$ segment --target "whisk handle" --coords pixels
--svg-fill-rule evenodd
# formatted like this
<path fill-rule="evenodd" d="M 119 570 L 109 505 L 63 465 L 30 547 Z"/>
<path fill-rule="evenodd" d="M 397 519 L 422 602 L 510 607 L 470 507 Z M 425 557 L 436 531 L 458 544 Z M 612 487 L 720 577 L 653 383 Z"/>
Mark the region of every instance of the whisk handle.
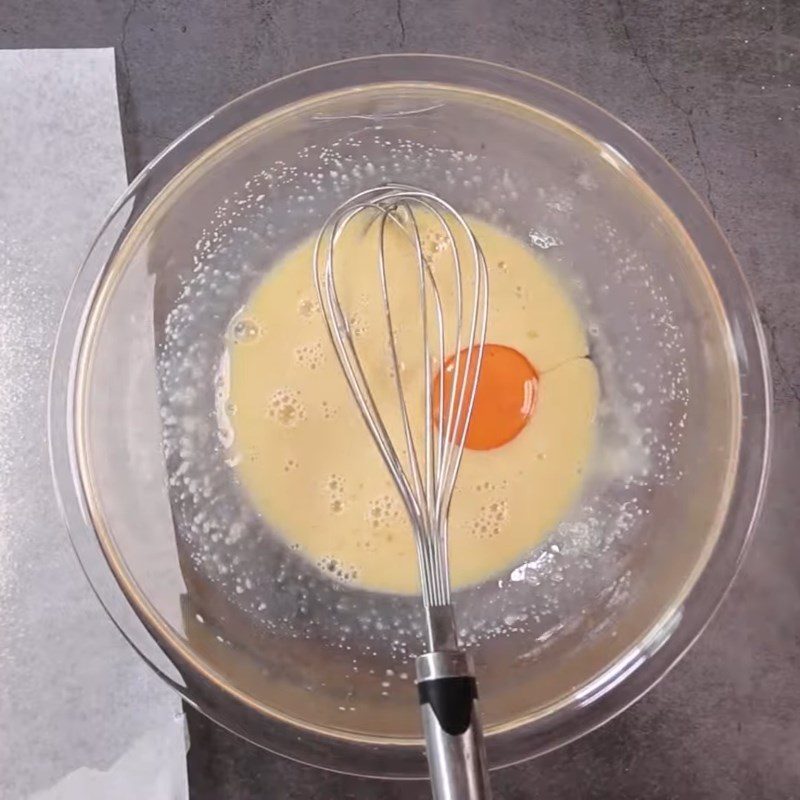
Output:
<path fill-rule="evenodd" d="M 417 660 L 417 682 L 434 800 L 491 800 L 488 770 L 478 709 L 476 680 L 467 655 L 461 651 L 438 651 L 421 655 Z"/>

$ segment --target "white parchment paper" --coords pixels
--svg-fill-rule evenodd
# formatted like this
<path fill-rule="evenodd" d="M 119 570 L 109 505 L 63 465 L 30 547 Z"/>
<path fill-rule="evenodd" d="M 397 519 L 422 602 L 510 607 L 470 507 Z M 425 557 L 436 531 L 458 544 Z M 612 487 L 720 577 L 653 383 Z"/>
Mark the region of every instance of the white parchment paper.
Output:
<path fill-rule="evenodd" d="M 49 361 L 60 313 L 73 277 L 107 211 L 126 185 L 113 49 L 0 51 L 0 797 L 12 800 L 183 800 L 187 797 L 184 726 L 179 701 L 135 655 L 105 615 L 82 574 L 62 524 L 50 482 L 46 438 L 46 401 Z"/>

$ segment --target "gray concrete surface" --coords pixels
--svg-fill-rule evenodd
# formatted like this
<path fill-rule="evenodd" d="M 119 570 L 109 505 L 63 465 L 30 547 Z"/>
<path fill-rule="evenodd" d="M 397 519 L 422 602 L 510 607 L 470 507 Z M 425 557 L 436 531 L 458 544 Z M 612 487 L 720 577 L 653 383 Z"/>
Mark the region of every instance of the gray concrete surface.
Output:
<path fill-rule="evenodd" d="M 774 373 L 776 422 L 774 469 L 765 514 L 747 562 L 723 608 L 694 649 L 646 698 L 606 727 L 559 752 L 495 775 L 496 795 L 501 800 L 564 798 L 800 798 L 800 492 L 796 483 L 800 465 L 800 181 L 800 2 L 796 0 L 453 0 L 369 0 L 322 3 L 318 0 L 70 0 L 0 0 L 0 47 L 117 46 L 123 125 L 129 169 L 132 175 L 183 129 L 228 99 L 270 79 L 305 66 L 344 57 L 377 52 L 420 51 L 466 54 L 509 64 L 549 77 L 606 107 L 649 139 L 688 179 L 708 203 L 741 260 L 753 288 L 769 338 Z M 277 798 L 428 798 L 425 786 L 377 783 L 323 774 L 259 752 L 193 714 L 191 720 L 190 781 L 194 800 Z"/>

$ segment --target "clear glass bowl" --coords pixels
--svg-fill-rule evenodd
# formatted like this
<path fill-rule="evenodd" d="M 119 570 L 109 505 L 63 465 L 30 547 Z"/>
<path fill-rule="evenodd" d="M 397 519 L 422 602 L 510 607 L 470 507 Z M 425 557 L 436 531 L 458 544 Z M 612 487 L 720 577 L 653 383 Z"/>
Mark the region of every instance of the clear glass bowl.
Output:
<path fill-rule="evenodd" d="M 54 478 L 74 546 L 103 605 L 137 651 L 191 703 L 221 724 L 263 747 L 320 767 L 366 775 L 413 778 L 426 772 L 412 679 L 421 621 L 417 599 L 371 593 L 331 581 L 292 552 L 249 507 L 226 460 L 214 411 L 219 398 L 215 382 L 229 320 L 280 253 L 314 230 L 335 203 L 360 189 L 387 179 L 423 185 L 527 240 L 560 278 L 585 316 L 603 392 L 596 459 L 579 502 L 549 539 L 503 575 L 456 594 L 457 613 L 478 667 L 490 762 L 499 767 L 545 752 L 598 726 L 638 698 L 670 668 L 705 626 L 738 568 L 761 505 L 769 452 L 770 386 L 763 337 L 748 288 L 724 237 L 697 197 L 661 157 L 634 132 L 589 102 L 542 79 L 487 63 L 441 56 L 382 56 L 326 65 L 276 81 L 229 103 L 183 135 L 140 174 L 109 216 L 76 280 L 58 337 L 51 385 L 50 430 Z"/>

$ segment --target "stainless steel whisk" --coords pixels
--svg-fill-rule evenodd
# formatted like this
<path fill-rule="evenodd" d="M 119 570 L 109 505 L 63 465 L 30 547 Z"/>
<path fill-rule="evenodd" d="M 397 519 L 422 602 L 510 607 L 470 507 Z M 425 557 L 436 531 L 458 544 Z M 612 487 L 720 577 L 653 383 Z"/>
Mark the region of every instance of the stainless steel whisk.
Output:
<path fill-rule="evenodd" d="M 484 800 L 490 797 L 488 773 L 477 703 L 477 690 L 471 661 L 459 644 L 451 599 L 447 543 L 449 510 L 474 404 L 485 342 L 488 312 L 488 273 L 481 247 L 465 219 L 450 204 L 429 191 L 401 184 L 391 184 L 360 192 L 341 204 L 327 219 L 314 248 L 314 278 L 323 314 L 338 358 L 356 404 L 394 480 L 412 524 L 417 548 L 429 650 L 416 660 L 417 679 L 433 792 L 436 800 Z M 405 458 L 401 457 L 375 401 L 336 284 L 336 270 L 348 268 L 336 258 L 337 243 L 348 226 L 365 222 L 379 226 L 377 265 L 392 368 L 401 422 Z M 424 380 L 424 430 L 415 432 L 403 383 L 393 323 L 384 238 L 389 225 L 398 226 L 408 235 L 416 257 L 415 272 L 419 287 Z M 419 219 L 420 212 L 442 231 L 452 254 L 454 297 L 443 298 L 431 267 L 424 258 Z M 447 357 L 444 300 L 450 300 L 454 310 L 450 389 L 446 392 L 445 365 Z M 433 377 L 432 350 L 438 351 L 439 376 Z M 456 231 L 462 234 L 467 246 L 459 250 Z M 434 407 L 433 390 L 438 379 L 438 408 Z M 473 277 L 465 281 L 465 268 Z M 468 287 L 473 297 L 465 297 Z"/>

